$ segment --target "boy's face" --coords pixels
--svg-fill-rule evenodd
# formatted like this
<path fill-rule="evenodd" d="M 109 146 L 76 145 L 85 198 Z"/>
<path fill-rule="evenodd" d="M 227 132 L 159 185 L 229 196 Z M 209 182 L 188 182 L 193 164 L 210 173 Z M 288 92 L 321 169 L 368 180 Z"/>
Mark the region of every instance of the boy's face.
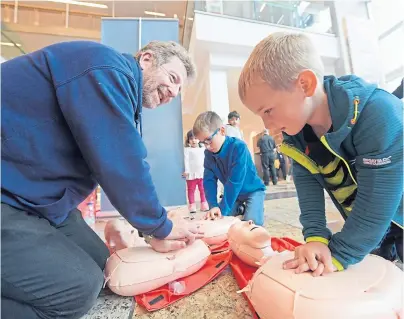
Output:
<path fill-rule="evenodd" d="M 304 70 L 295 82 L 291 90 L 286 91 L 282 90 L 274 90 L 268 84 L 262 80 L 258 81 L 254 81 L 252 85 L 248 88 L 243 102 L 251 111 L 261 117 L 266 128 L 278 129 L 290 135 L 295 135 L 299 133 L 308 121 L 312 114 L 312 97 L 316 88 L 317 80 L 313 72 L 309 71 L 314 77 L 314 81 L 310 74 L 302 74 L 306 72 Z"/>
<path fill-rule="evenodd" d="M 236 126 L 238 127 L 240 123 L 240 119 L 236 117 L 232 117 L 232 118 L 228 120 L 229 124 L 232 126 Z"/>
<path fill-rule="evenodd" d="M 198 133 L 197 137 L 205 146 L 208 151 L 215 153 L 219 152 L 225 140 L 225 130 L 223 126 L 222 127 L 218 129 L 213 132 L 206 132 L 206 131 Z"/>

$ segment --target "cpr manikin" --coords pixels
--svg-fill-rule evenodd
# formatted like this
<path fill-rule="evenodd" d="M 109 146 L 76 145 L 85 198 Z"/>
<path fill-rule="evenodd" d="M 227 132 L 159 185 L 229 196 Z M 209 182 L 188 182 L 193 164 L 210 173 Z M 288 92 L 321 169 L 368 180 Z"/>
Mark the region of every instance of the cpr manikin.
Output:
<path fill-rule="evenodd" d="M 294 258 L 294 252 L 273 253 L 265 253 L 266 244 L 270 243 L 270 235 L 261 227 L 257 227 L 251 222 L 242 222 L 232 226 L 229 231 L 229 242 L 235 254 L 242 260 L 251 265 L 256 265 L 256 261 L 264 264 L 257 270 L 248 285 L 243 289 L 261 319 L 395 319 L 399 318 L 403 308 L 403 294 L 402 290 L 403 274 L 394 264 L 380 257 L 372 255 L 367 256 L 361 263 L 351 266 L 346 270 L 314 278 L 311 273 L 295 274 L 294 270 L 284 270 L 282 266 L 283 262 Z"/>
<path fill-rule="evenodd" d="M 228 240 L 231 248 L 236 255 L 245 263 L 251 266 L 258 267 L 263 258 L 272 256 L 276 254 L 271 247 L 271 238 L 268 232 L 263 227 L 255 225 L 252 220 L 248 221 L 241 221 L 231 226 L 228 232 Z"/>
<path fill-rule="evenodd" d="M 210 251 L 207 245 L 201 240 L 196 240 L 193 244 L 189 245 L 183 249 L 167 253 L 162 253 L 154 251 L 151 247 L 144 242 L 142 243 L 138 242 L 136 247 L 130 247 L 116 251 L 108 260 L 105 269 L 105 279 L 108 286 L 112 291 L 119 295 L 126 296 L 132 296 L 150 291 L 160 287 L 175 280 L 192 274 L 199 270 L 206 262 L 210 255 Z"/>
<path fill-rule="evenodd" d="M 204 238 L 201 240 L 197 240 L 192 244 L 181 250 L 168 253 L 160 253 L 155 251 L 141 239 L 130 225 L 121 220 L 116 220 L 108 222 L 105 228 L 105 237 L 108 242 L 115 253 L 108 259 L 105 270 L 106 282 L 111 290 L 117 294 L 125 296 L 131 296 L 151 291 L 177 279 L 187 276 L 196 272 L 204 265 L 210 255 L 210 251 L 207 245 L 215 245 L 223 243 L 227 240 L 227 232 L 231 225 L 242 222 L 237 218 L 231 217 L 215 220 L 194 220 L 189 222 L 196 223 L 199 227 L 200 231 L 204 233 Z"/>

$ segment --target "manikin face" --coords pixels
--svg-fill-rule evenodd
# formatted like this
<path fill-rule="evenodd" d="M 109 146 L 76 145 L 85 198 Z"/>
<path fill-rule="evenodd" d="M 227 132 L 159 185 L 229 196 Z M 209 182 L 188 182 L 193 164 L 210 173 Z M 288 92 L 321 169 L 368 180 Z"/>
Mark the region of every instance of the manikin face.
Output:
<path fill-rule="evenodd" d="M 200 132 L 197 137 L 201 142 L 205 144 L 206 149 L 211 152 L 215 153 L 219 152 L 225 140 L 225 129 L 226 128 L 222 127 L 212 132 Z"/>
<path fill-rule="evenodd" d="M 169 62 L 159 66 L 155 66 L 155 60 L 151 51 L 145 51 L 139 59 L 139 62 L 143 70 L 143 107 L 153 109 L 163 104 L 171 102 L 181 91 L 181 89 L 187 78 L 187 72 L 182 62 L 177 57 L 173 57 Z"/>
<path fill-rule="evenodd" d="M 270 236 L 266 229 L 261 226 L 255 225 L 253 221 L 243 221 L 239 223 L 232 225 L 229 231 L 229 236 L 236 238 L 240 244 L 244 244 L 250 246 L 254 248 L 263 248 L 270 245 Z"/>
<path fill-rule="evenodd" d="M 312 71 L 308 70 L 302 72 L 289 90 L 275 90 L 262 80 L 256 79 L 253 83 L 247 90 L 243 103 L 254 113 L 260 116 L 264 123 L 265 127 L 284 132 L 290 135 L 295 135 L 299 133 L 311 117 L 313 110 L 313 103 L 312 98 L 317 86 L 317 79 L 315 75 Z"/>

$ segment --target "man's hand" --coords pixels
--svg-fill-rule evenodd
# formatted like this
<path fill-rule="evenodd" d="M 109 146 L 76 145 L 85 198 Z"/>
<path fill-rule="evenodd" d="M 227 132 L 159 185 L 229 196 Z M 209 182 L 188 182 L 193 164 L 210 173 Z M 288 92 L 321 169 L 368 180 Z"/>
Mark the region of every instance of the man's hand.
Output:
<path fill-rule="evenodd" d="M 192 244 L 195 240 L 203 237 L 203 233 L 199 229 L 200 225 L 192 224 L 187 221 L 183 219 L 174 219 L 173 221 L 172 219 L 173 227 L 170 233 L 165 239 L 166 240 L 179 240 L 187 244 Z"/>
<path fill-rule="evenodd" d="M 154 250 L 158 252 L 164 253 L 172 251 L 181 249 L 186 247 L 186 245 L 185 241 L 179 240 L 165 240 L 167 239 L 162 240 L 155 238 L 150 239 L 150 244 L 153 249 Z"/>
<path fill-rule="evenodd" d="M 206 212 L 206 213 L 204 217 L 205 220 L 214 220 L 222 218 L 222 216 L 221 211 L 219 207 L 215 207 Z"/>
<path fill-rule="evenodd" d="M 331 253 L 327 245 L 319 242 L 311 242 L 298 247 L 295 250 L 295 258 L 284 262 L 283 267 L 285 269 L 294 269 L 297 274 L 309 271 L 313 271 L 313 276 L 319 276 L 326 273 L 330 273 L 336 271 L 335 267 L 332 263 L 332 258 Z"/>

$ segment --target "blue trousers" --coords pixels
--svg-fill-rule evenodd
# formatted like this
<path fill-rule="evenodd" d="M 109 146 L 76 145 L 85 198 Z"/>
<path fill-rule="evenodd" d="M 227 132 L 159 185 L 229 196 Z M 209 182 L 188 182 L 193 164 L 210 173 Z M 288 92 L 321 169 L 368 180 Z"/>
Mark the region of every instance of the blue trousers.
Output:
<path fill-rule="evenodd" d="M 239 196 L 231 211 L 231 215 L 234 216 L 240 215 L 239 207 L 244 204 L 245 208 L 242 220 L 246 221 L 251 220 L 257 225 L 263 226 L 264 220 L 264 208 L 265 192 L 262 190 L 252 193 L 248 194 Z"/>

